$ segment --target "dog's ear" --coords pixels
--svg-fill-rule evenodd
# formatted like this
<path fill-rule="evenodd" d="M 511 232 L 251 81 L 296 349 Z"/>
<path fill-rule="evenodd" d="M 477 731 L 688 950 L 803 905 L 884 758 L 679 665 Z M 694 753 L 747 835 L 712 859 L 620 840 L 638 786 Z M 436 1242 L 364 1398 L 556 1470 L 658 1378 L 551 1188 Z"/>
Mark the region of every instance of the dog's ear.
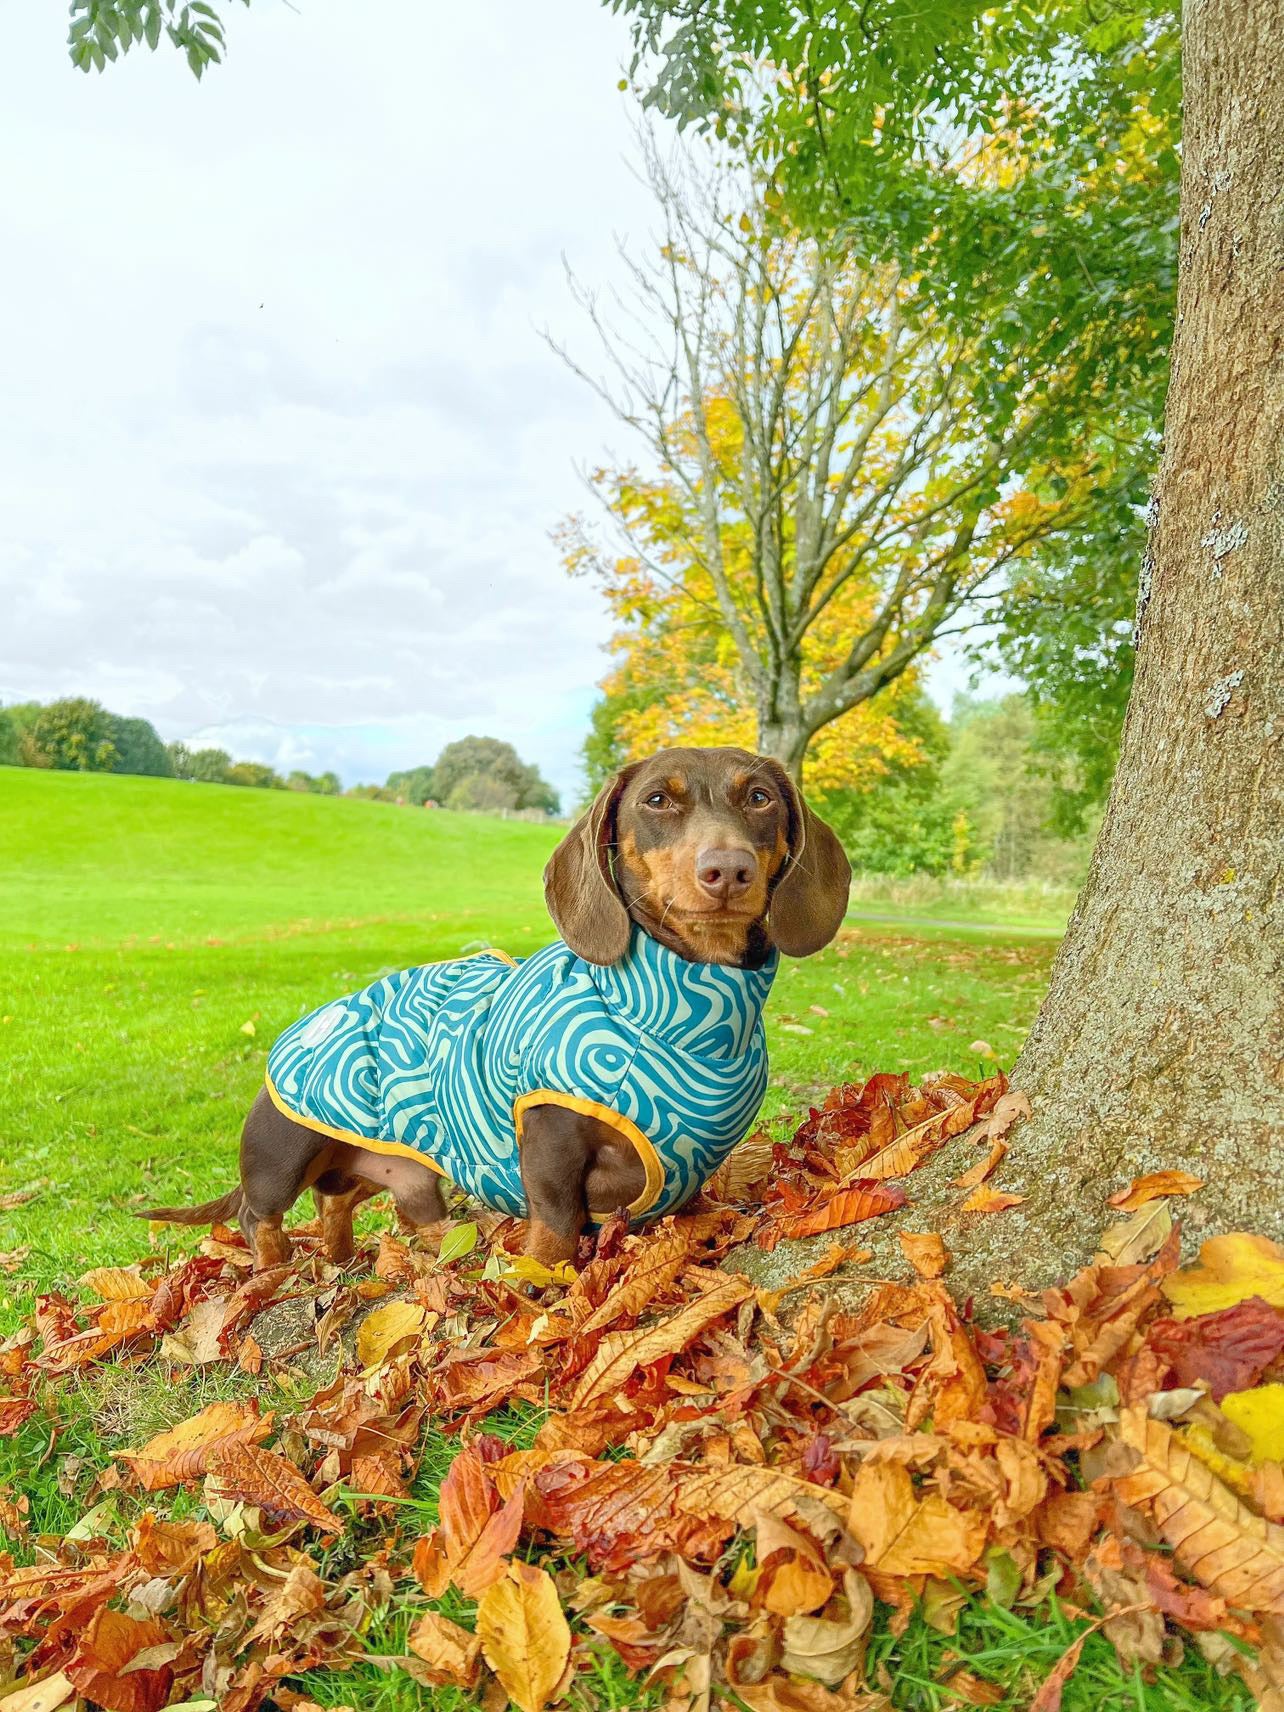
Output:
<path fill-rule="evenodd" d="M 601 789 L 589 808 L 558 845 L 543 874 L 547 908 L 563 940 L 577 955 L 594 964 L 607 965 L 620 961 L 629 947 L 630 920 L 613 878 L 613 849 L 616 839 L 616 810 L 620 795 L 634 768 L 622 770 Z"/>
<path fill-rule="evenodd" d="M 806 957 L 827 945 L 835 937 L 846 912 L 852 867 L 839 840 L 831 828 L 811 810 L 797 786 L 782 767 L 772 761 L 771 766 L 790 812 L 789 852 L 771 896 L 767 925 L 771 940 L 782 953 L 794 957 Z"/>

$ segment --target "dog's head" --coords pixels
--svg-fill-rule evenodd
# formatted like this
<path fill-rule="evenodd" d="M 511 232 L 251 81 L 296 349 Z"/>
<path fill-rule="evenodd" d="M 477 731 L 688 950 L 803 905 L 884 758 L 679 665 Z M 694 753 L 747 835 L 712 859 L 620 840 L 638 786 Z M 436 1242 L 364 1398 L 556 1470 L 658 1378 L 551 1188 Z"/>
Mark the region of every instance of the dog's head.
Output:
<path fill-rule="evenodd" d="M 585 960 L 604 965 L 617 961 L 627 950 L 631 918 L 656 939 L 693 961 L 743 965 L 761 961 L 771 945 L 796 958 L 817 951 L 834 937 L 846 909 L 851 867 L 834 832 L 813 813 L 782 765 L 737 748 L 674 748 L 625 768 L 610 781 L 558 846 L 545 871 L 545 893 L 550 913 L 566 943 Z"/>

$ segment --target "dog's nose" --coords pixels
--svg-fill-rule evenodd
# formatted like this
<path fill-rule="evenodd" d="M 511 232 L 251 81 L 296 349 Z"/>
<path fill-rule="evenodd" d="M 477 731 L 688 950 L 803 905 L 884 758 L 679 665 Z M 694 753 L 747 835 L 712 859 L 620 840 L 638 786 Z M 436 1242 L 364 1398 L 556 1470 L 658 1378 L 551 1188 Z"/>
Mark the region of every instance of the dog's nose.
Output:
<path fill-rule="evenodd" d="M 719 902 L 726 903 L 743 895 L 753 883 L 756 871 L 756 863 L 753 853 L 748 849 L 706 848 L 699 853 L 696 863 L 696 879 L 702 891 Z"/>

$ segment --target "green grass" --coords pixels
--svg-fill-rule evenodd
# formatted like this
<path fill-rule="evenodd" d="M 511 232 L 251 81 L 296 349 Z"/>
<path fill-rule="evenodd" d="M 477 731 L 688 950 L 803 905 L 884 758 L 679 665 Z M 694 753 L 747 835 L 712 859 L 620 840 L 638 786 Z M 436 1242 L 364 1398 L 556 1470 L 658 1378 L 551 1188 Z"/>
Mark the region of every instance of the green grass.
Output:
<path fill-rule="evenodd" d="M 161 1200 L 201 1199 L 233 1182 L 238 1132 L 275 1034 L 303 1011 L 393 968 L 490 941 L 522 955 L 550 939 L 539 875 L 559 829 L 400 809 L 389 805 L 151 780 L 0 770 L 0 1194 L 32 1187 L 35 1198 L 0 1214 L 0 1255 L 29 1247 L 12 1276 L 0 1271 L 0 1326 L 19 1317 L 33 1290 L 66 1284 L 87 1266 L 130 1261 L 150 1246 L 131 1210 Z M 1043 991 L 1054 945 L 1038 935 L 955 932 L 859 923 L 820 957 L 782 969 L 768 1013 L 773 1069 L 767 1115 L 796 1111 L 834 1082 L 880 1069 L 983 1068 L 971 1044 L 982 1038 L 1010 1065 Z M 0 1446 L 0 1487 L 28 1494 L 33 1534 L 66 1532 L 89 1507 L 92 1482 L 113 1454 L 221 1396 L 257 1391 L 290 1406 L 292 1381 L 201 1371 L 183 1380 L 147 1367 L 112 1369 L 62 1384 L 56 1394 L 59 1439 L 34 1422 Z M 951 1653 L 1003 1687 L 1015 1712 L 1068 1644 L 1074 1627 L 1052 1607 L 1016 1614 L 973 1600 L 949 1637 L 916 1618 L 899 1640 L 880 1621 L 871 1656 L 886 1668 L 897 1707 L 947 1708 Z M 1215 1678 L 1197 1657 L 1144 1683 L 1121 1669 L 1108 1642 L 1093 1636 L 1065 1696 L 1066 1711 L 1217 1712 L 1250 1704 L 1241 1687 Z M 295 1684 L 322 1704 L 464 1712 L 473 1697 L 420 1687 L 405 1676 L 361 1665 L 353 1674 L 311 1672 Z M 575 1712 L 658 1705 L 660 1691 L 632 1682 L 608 1648 L 590 1677 L 576 1684 Z M 425 1525 L 457 1442 L 428 1429 L 414 1493 Z M 420 1600 L 405 1585 L 365 1638 L 370 1653 L 399 1653 Z M 539 1424 L 529 1413 L 509 1411 L 487 1424 L 520 1444 Z M 103 1531 L 121 1538 L 144 1498 L 121 1492 Z M 177 1254 L 192 1238 L 172 1233 Z"/>
<path fill-rule="evenodd" d="M 967 929 L 999 927 L 1047 938 L 1061 937 L 1077 897 L 1075 886 L 1050 882 L 1026 881 L 1001 882 L 978 878 L 918 874 L 904 877 L 868 872 L 855 875 L 851 895 L 851 911 L 856 919 L 879 917 L 920 926 L 934 922 Z"/>

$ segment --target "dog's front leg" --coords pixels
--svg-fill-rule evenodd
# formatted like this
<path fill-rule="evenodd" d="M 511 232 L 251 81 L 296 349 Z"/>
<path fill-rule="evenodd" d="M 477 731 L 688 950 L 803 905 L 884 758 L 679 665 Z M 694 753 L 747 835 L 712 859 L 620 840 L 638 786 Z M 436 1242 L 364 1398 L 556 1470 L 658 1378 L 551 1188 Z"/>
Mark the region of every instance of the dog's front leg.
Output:
<path fill-rule="evenodd" d="M 588 1217 L 584 1184 L 595 1149 L 589 1119 L 562 1106 L 549 1104 L 528 1108 L 523 1116 L 520 1162 L 522 1180 L 528 1204 L 529 1221 L 524 1252 L 548 1267 L 573 1260 Z"/>

